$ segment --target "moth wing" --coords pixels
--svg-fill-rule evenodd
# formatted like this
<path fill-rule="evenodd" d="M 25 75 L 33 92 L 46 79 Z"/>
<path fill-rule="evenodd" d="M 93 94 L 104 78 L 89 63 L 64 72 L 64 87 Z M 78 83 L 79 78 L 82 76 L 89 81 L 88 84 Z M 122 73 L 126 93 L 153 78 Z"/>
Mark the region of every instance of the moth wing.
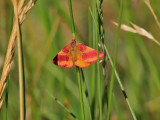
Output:
<path fill-rule="evenodd" d="M 82 53 L 82 59 L 86 62 L 93 63 L 97 61 L 97 50 L 94 49 L 90 47 L 84 45 L 80 43 L 79 44 L 80 50 Z M 104 56 L 105 55 L 101 52 L 99 52 L 99 59 L 102 59 Z"/>
<path fill-rule="evenodd" d="M 97 60 L 97 51 L 96 50 L 92 48 L 87 46 L 80 43 L 77 43 L 77 45 L 79 48 L 79 52 L 77 54 L 77 58 L 75 62 L 75 65 L 83 68 L 86 67 L 87 67 L 92 63 L 96 62 Z M 104 55 L 102 52 L 99 52 L 99 59 L 102 59 Z"/>
<path fill-rule="evenodd" d="M 78 53 L 77 56 L 76 60 L 74 64 L 79 67 L 82 68 L 88 67 L 91 63 L 87 62 L 82 59 L 82 57 L 81 53 Z"/>
<path fill-rule="evenodd" d="M 52 62 L 54 62 L 52 63 L 60 67 L 71 68 L 73 65 L 72 56 L 71 56 L 67 53 L 69 53 L 69 50 L 70 44 L 68 45 L 66 45 L 54 58 Z"/>

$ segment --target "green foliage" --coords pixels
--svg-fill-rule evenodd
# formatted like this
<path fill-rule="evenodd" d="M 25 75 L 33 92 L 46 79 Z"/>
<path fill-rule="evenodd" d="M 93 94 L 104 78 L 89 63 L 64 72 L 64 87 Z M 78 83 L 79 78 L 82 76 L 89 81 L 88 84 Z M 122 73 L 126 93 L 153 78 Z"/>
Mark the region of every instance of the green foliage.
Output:
<path fill-rule="evenodd" d="M 110 119 L 129 120 L 133 119 L 133 115 L 134 113 L 138 120 L 160 120 L 160 106 L 159 102 L 160 98 L 160 70 L 159 53 L 160 47 L 151 41 L 138 35 L 122 31 L 120 32 L 116 64 L 116 68 L 112 73 L 112 67 L 113 63 L 110 63 L 114 56 L 114 50 L 116 37 L 116 27 L 109 21 L 113 20 L 117 22 L 120 4 L 118 1 L 107 1 L 103 0 L 103 24 L 105 32 L 104 43 L 106 54 L 105 60 L 106 64 L 106 71 L 104 74 L 102 63 L 100 63 L 99 69 L 95 62 L 90 67 L 83 69 L 84 79 L 81 69 L 78 74 L 80 75 L 82 88 L 82 94 L 84 102 L 84 110 L 86 120 L 99 120 L 101 112 L 103 120 L 107 120 L 108 100 L 108 93 L 110 85 L 111 75 L 114 71 L 115 76 L 113 91 L 111 95 L 112 99 L 111 106 Z M 70 114 L 72 113 L 80 120 L 81 116 L 80 102 L 76 67 L 68 69 L 58 67 L 52 64 L 53 57 L 67 44 L 71 42 L 72 36 L 72 28 L 70 24 L 70 14 L 68 5 L 68 1 L 62 0 L 49 0 L 47 1 L 43 0 L 37 2 L 34 8 L 26 15 L 26 19 L 22 26 L 23 47 L 24 53 L 24 62 L 26 86 L 26 115 L 27 119 L 40 120 L 72 120 L 76 119 Z M 98 22 L 96 16 L 96 0 L 89 0 L 89 4 L 85 0 L 81 1 L 72 0 L 72 9 L 74 14 L 74 18 L 76 35 L 76 40 L 101 51 L 97 46 L 98 45 L 97 36 L 100 36 L 97 31 Z M 149 31 L 159 40 L 160 38 L 159 30 L 149 10 L 143 2 L 134 3 L 130 1 L 125 1 L 123 9 L 122 23 L 127 24 L 131 21 Z M 7 113 L 6 110 L 5 101 L 0 112 L 0 120 L 6 120 L 6 112 L 8 120 L 19 119 L 19 96 L 18 73 L 18 66 L 17 53 L 16 51 L 9 79 Z M 2 71 L 2 66 L 4 58 L 10 31 L 10 21 L 6 20 L 8 16 L 12 16 L 10 11 L 4 6 L 7 5 L 11 9 L 10 1 L 6 1 L 4 5 L 0 0 L 0 74 Z M 57 19 L 60 16 L 60 22 L 50 45 L 48 45 L 49 52 L 44 54 L 46 44 Z M 160 14 L 159 7 L 160 0 L 153 0 L 155 1 L 150 3 L 158 16 Z M 129 99 L 125 99 L 121 89 L 125 91 Z M 37 78 L 39 79 L 35 80 L 35 74 L 37 70 L 40 71 Z M 39 70 L 37 69 L 42 58 L 44 60 Z M 102 100 L 102 110 L 99 109 L 100 99 Z M 57 98 L 59 103 L 55 102 L 55 97 Z M 96 79 L 99 74 L 100 80 Z M 88 91 L 88 96 L 85 95 L 86 91 Z M 102 98 L 99 95 L 101 92 Z M 56 96 L 53 98 L 50 96 Z"/>

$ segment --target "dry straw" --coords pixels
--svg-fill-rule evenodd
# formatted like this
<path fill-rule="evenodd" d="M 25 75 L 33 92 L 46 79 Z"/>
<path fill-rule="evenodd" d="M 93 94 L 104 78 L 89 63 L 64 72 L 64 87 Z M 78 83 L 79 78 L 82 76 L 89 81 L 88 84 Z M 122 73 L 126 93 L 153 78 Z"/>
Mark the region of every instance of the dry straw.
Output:
<path fill-rule="evenodd" d="M 160 42 L 155 39 L 152 34 L 146 31 L 145 29 L 138 26 L 132 23 L 130 23 L 133 27 L 133 28 L 124 24 L 121 24 L 121 28 L 122 30 L 134 33 L 136 33 L 149 39 L 153 41 L 160 46 Z M 112 23 L 115 24 L 116 26 L 119 25 L 115 22 Z"/>
<path fill-rule="evenodd" d="M 129 23 L 133 26 L 131 27 L 124 24 L 121 25 L 121 28 L 122 30 L 134 33 L 136 33 L 149 39 L 156 43 L 156 44 L 160 46 L 160 42 L 154 38 L 154 36 L 143 28 L 136 25 L 137 24 Z M 160 30 L 160 22 L 159 22 L 157 17 L 151 5 L 149 0 L 144 0 L 144 2 L 147 6 L 151 12 Z M 115 24 L 117 27 L 117 23 L 115 22 L 112 23 Z"/>
<path fill-rule="evenodd" d="M 23 64 L 22 59 L 22 51 L 21 47 L 22 49 L 21 42 L 20 28 L 18 16 L 18 11 L 17 0 L 12 0 L 14 8 L 15 21 L 17 30 L 16 34 L 17 32 L 17 36 L 18 50 L 18 58 L 19 74 L 19 88 L 20 104 L 20 120 L 25 120 L 25 105 L 24 98 L 25 100 L 24 96 L 25 96 L 23 92 L 23 84 L 24 80 L 23 71 L 23 67 L 22 62 Z"/>
<path fill-rule="evenodd" d="M 8 76 L 8 74 L 10 71 L 13 58 L 14 54 L 15 43 L 17 35 L 16 33 L 17 29 L 15 21 L 14 23 L 11 34 L 9 41 L 7 50 L 5 59 L 2 73 L 0 83 L 0 103 L 2 103 L 2 96 L 6 85 L 6 81 Z M 24 2 L 25 2 L 24 0 L 20 0 L 19 3 L 18 7 L 19 19 L 20 24 L 22 24 L 23 20 L 24 21 L 26 13 L 35 5 L 36 1 L 36 0 L 35 1 L 31 0 L 24 6 Z M 1 105 L 0 108 L 1 110 Z"/>
<path fill-rule="evenodd" d="M 156 15 L 151 5 L 149 0 L 144 0 L 145 3 L 150 10 L 159 28 L 160 30 L 160 24 Z"/>
<path fill-rule="evenodd" d="M 3 98 L 0 102 L 0 108 L 2 107 L 4 99 Z M 2 109 L 0 109 L 0 110 L 1 110 Z"/>

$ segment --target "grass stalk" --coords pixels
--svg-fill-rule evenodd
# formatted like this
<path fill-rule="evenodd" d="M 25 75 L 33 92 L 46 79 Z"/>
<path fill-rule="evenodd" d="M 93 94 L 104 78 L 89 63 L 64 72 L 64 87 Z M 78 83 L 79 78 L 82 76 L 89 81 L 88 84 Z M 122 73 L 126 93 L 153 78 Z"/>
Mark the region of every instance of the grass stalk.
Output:
<path fill-rule="evenodd" d="M 82 83 L 80 75 L 80 71 L 79 67 L 76 67 L 78 80 L 79 88 L 79 94 L 80 98 L 81 108 L 82 120 L 85 120 L 84 105 L 83 98 L 82 87 Z"/>
<path fill-rule="evenodd" d="M 137 119 L 134 112 L 132 107 L 128 99 L 128 97 L 126 93 L 122 83 L 121 82 L 120 78 L 116 69 L 114 70 L 115 74 L 115 75 L 120 86 L 122 92 L 124 96 L 129 108 L 131 113 L 134 120 L 138 120 Z M 106 46 L 104 46 L 106 52 L 112 67 L 113 69 L 113 62 L 110 55 L 108 50 Z"/>
<path fill-rule="evenodd" d="M 86 117 L 88 115 L 90 120 L 92 120 L 91 107 L 90 108 L 89 97 L 89 93 L 87 87 L 87 86 L 84 75 L 82 68 L 80 68 L 81 80 L 82 78 L 83 84 L 85 89 L 82 90 L 86 92 L 84 92 L 85 94 L 84 101 L 85 103 L 85 97 L 86 99 L 87 104 L 85 106 L 86 111 L 87 111 L 89 112 L 85 114 L 87 114 Z"/>
<path fill-rule="evenodd" d="M 111 119 L 110 118 L 111 106 L 112 97 L 112 93 L 114 84 L 114 79 L 115 75 L 114 72 L 116 68 L 116 62 L 118 50 L 118 47 L 119 35 L 121 22 L 123 9 L 124 0 L 121 0 L 120 3 L 120 9 L 118 19 L 118 25 L 116 35 L 115 47 L 114 52 L 113 69 L 112 67 L 111 80 L 109 90 L 108 101 L 108 105 L 107 116 L 107 120 Z"/>
<path fill-rule="evenodd" d="M 151 12 L 160 30 L 160 23 L 157 16 L 156 15 L 150 3 L 150 0 L 144 0 L 145 3 Z"/>
<path fill-rule="evenodd" d="M 97 74 L 98 88 L 98 95 L 99 109 L 100 118 L 98 119 L 102 120 L 102 115 L 103 117 L 102 112 L 102 102 L 101 87 L 100 72 L 99 57 L 99 46 L 98 46 L 100 38 L 99 31 L 98 26 L 99 28 L 98 24 L 99 26 L 98 22 L 99 24 L 98 17 L 98 10 L 97 6 L 98 8 L 97 4 L 99 3 L 99 0 L 95 0 L 94 5 L 95 21 L 97 24 L 96 26 L 95 24 L 96 37 L 95 35 L 96 39 L 96 42 L 95 40 L 96 44 L 97 56 Z"/>
<path fill-rule="evenodd" d="M 8 112 L 8 94 L 9 84 L 9 80 L 6 82 L 6 89 L 5 102 L 6 104 L 5 105 L 6 109 L 5 114 L 5 119 L 7 120 Z M 7 78 L 9 79 L 9 77 Z"/>
<path fill-rule="evenodd" d="M 81 108 L 82 120 L 86 120 L 85 119 L 84 104 L 83 99 L 82 84 L 81 80 L 80 71 L 79 67 L 76 67 L 78 81 L 79 87 L 79 92 L 80 100 Z M 75 40 L 76 40 L 75 29 L 74 21 L 72 8 L 72 4 L 71 0 L 68 0 L 69 6 L 70 15 L 71 19 L 72 34 L 72 39 Z"/>
<path fill-rule="evenodd" d="M 91 109 L 92 119 L 95 119 L 95 113 L 96 99 L 96 88 L 97 90 L 96 81 L 96 73 L 95 75 L 96 71 L 96 64 L 93 64 L 91 67 L 91 81 L 90 79 L 91 85 L 91 90 L 90 88 L 91 94 Z M 94 23 L 95 21 L 93 20 L 92 19 L 93 15 L 95 16 L 95 11 L 96 13 L 95 6 L 95 2 L 97 1 L 93 0 L 92 4 L 91 1 L 92 0 L 89 0 L 90 4 L 89 10 L 89 14 L 91 11 L 90 7 L 91 8 L 92 5 L 93 14 L 91 14 L 90 15 L 91 18 L 90 18 L 92 21 L 92 30 L 91 32 L 92 34 L 90 42 L 91 45 L 89 45 L 93 48 L 96 48 L 96 43 L 95 45 L 96 41 L 95 43 L 96 39 L 96 25 Z M 91 27 L 90 28 L 91 30 Z"/>
<path fill-rule="evenodd" d="M 5 97 L 6 107 L 6 111 L 5 116 L 6 114 L 5 118 L 6 116 L 6 120 L 8 119 L 8 101 L 9 87 L 9 82 L 10 76 L 9 74 L 6 82 L 6 93 Z M 9 37 L 11 35 L 12 27 L 13 27 L 13 23 L 14 13 L 13 7 L 11 4 L 11 19 L 10 24 L 11 22 L 10 26 Z"/>
<path fill-rule="evenodd" d="M 66 111 L 75 119 L 77 119 L 76 115 L 71 112 L 67 107 L 64 107 L 66 106 L 53 95 L 49 93 L 50 92 L 46 90 L 46 91 L 49 95 L 50 96 L 54 99 L 52 100 L 55 100 L 56 104 L 57 103 Z"/>
<path fill-rule="evenodd" d="M 17 30 L 17 34 L 18 50 L 18 58 L 19 74 L 19 87 L 20 103 L 20 120 L 25 120 L 25 113 L 26 109 L 25 102 L 25 84 L 24 69 L 24 64 L 23 53 L 22 38 L 21 32 L 20 29 L 20 25 L 18 17 L 18 11 L 17 0 L 13 0 L 14 10 L 16 24 Z"/>
<path fill-rule="evenodd" d="M 95 9 L 96 11 L 95 7 L 97 6 L 95 6 L 93 10 L 94 14 L 92 13 L 91 9 L 89 9 L 94 22 L 94 26 L 95 32 L 96 41 L 94 42 L 96 42 L 97 56 L 97 72 L 98 86 L 98 96 L 99 106 L 100 120 L 102 120 L 102 103 L 101 88 L 100 73 L 99 58 L 99 46 L 98 48 L 99 38 L 101 36 L 98 36 L 99 31 L 97 30 L 99 30 L 98 27 L 98 22 L 96 20 L 97 16 L 98 18 L 97 13 L 94 12 L 96 12 Z M 96 5 L 96 1 L 95 0 L 95 5 Z M 91 112 L 94 113 L 94 111 Z M 93 117 L 93 114 L 92 115 Z"/>
<path fill-rule="evenodd" d="M 10 72 L 13 59 L 14 53 L 15 43 L 17 35 L 16 32 L 17 30 L 16 23 L 14 22 L 12 31 L 10 37 L 7 50 L 5 59 L 3 67 L 3 70 L 1 75 L 0 84 L 0 103 L 2 107 L 3 102 L 2 95 L 3 97 L 4 90 L 6 86 L 6 83 L 9 72 Z M 19 23 L 22 24 L 22 23 L 25 19 L 26 18 L 25 16 L 30 9 L 35 5 L 36 1 L 37 0 L 33 1 L 31 0 L 22 8 L 19 7 L 21 11 L 19 15 Z M 1 106 L 0 108 L 1 110 Z M 21 3 L 22 5 L 22 2 Z"/>
<path fill-rule="evenodd" d="M 75 41 L 76 38 L 75 33 L 75 28 L 73 15 L 72 4 L 71 0 L 68 0 L 69 6 L 70 15 L 71 23 L 72 33 L 72 37 Z"/>
<path fill-rule="evenodd" d="M 127 103 L 131 112 L 132 116 L 134 120 L 138 120 L 137 119 L 134 112 L 132 107 L 128 99 L 128 97 L 126 93 L 122 83 L 119 76 L 117 70 L 116 72 L 116 68 L 114 69 L 115 75 L 116 77 L 121 89 Z M 108 50 L 106 46 L 104 44 L 104 48 L 107 55 L 111 64 L 113 70 L 113 62 L 110 55 Z M 92 9 L 89 9 L 92 17 L 93 17 L 93 18 L 95 25 L 99 26 L 96 24 L 96 23 L 95 19 L 91 10 Z"/>
<path fill-rule="evenodd" d="M 127 96 L 127 95 L 124 88 L 119 76 L 117 70 L 116 72 L 116 67 L 114 71 L 115 73 L 115 75 L 119 84 L 123 94 L 129 107 L 129 108 L 134 119 L 135 120 L 137 119 L 133 110 L 133 108 L 132 108 Z M 113 69 L 113 62 L 110 55 L 108 50 L 105 44 L 104 47 L 104 48 L 107 55 L 111 64 L 111 65 Z M 92 17 L 93 17 L 93 18 L 95 25 L 97 25 L 95 19 L 91 10 L 92 9 L 89 9 Z"/>

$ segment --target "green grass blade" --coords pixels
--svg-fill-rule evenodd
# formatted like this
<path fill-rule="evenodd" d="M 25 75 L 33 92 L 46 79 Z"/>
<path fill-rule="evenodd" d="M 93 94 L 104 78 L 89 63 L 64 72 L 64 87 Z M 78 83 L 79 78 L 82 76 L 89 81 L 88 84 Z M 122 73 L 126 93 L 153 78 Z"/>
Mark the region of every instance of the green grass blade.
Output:
<path fill-rule="evenodd" d="M 100 72 L 99 57 L 99 45 L 98 47 L 100 37 L 99 32 L 98 25 L 99 25 L 98 22 L 99 22 L 98 19 L 98 13 L 97 6 L 97 2 L 100 2 L 96 0 L 94 2 L 94 9 L 95 21 L 97 24 L 96 26 L 95 24 L 95 34 L 96 32 L 95 36 L 96 40 L 95 39 L 97 54 L 97 74 L 98 88 L 98 95 L 99 109 L 100 118 L 98 119 L 102 120 L 102 102 L 101 87 Z"/>
<path fill-rule="evenodd" d="M 74 40 L 76 39 L 75 36 L 75 28 L 73 15 L 72 6 L 71 0 L 68 0 L 70 13 L 71 21 L 72 32 L 72 36 Z"/>
<path fill-rule="evenodd" d="M 82 85 L 80 73 L 79 67 L 76 67 L 78 80 L 79 88 L 79 94 L 80 98 L 81 108 L 82 120 L 85 120 L 84 105 L 83 98 L 82 89 Z"/>
<path fill-rule="evenodd" d="M 131 112 L 132 116 L 134 119 L 134 120 L 138 120 L 137 119 L 134 112 L 132 107 L 131 106 L 130 101 L 129 103 L 128 97 L 123 86 L 117 71 L 115 68 L 114 73 L 115 71 L 115 75 L 119 84 L 123 94 L 128 105 Z M 112 67 L 113 67 L 113 62 L 110 55 L 108 50 L 106 46 L 104 46 L 106 52 Z"/>
<path fill-rule="evenodd" d="M 89 102 L 89 95 L 88 91 L 87 86 L 84 75 L 82 68 L 80 68 L 81 78 L 83 82 L 83 87 L 84 85 L 83 89 L 84 87 L 83 91 L 85 91 L 84 104 L 86 102 L 85 108 L 86 112 L 85 110 L 86 114 L 86 117 L 89 117 L 86 119 L 90 119 L 91 120 L 92 119 L 91 112 L 91 108 Z"/>
<path fill-rule="evenodd" d="M 81 108 L 82 120 L 85 120 L 85 118 L 84 105 L 83 98 L 82 85 L 81 80 L 80 71 L 79 67 L 76 67 L 78 81 L 79 87 L 79 92 L 80 100 Z M 70 15 L 71 19 L 72 33 L 72 39 L 75 40 L 76 38 L 75 32 L 75 28 L 73 14 L 72 8 L 72 4 L 71 0 L 68 0 L 69 6 Z"/>
<path fill-rule="evenodd" d="M 118 50 L 118 47 L 119 35 L 121 22 L 123 9 L 124 0 L 121 0 L 120 4 L 120 8 L 118 20 L 118 25 L 116 35 L 115 47 L 114 52 L 113 69 L 112 67 L 111 80 L 109 89 L 108 102 L 108 107 L 107 116 L 107 120 L 111 119 L 110 118 L 111 106 L 112 97 L 112 93 L 114 84 L 114 79 L 115 75 L 114 72 L 116 68 L 116 62 Z"/>
<path fill-rule="evenodd" d="M 97 72 L 98 86 L 98 96 L 99 106 L 100 120 L 102 120 L 102 103 L 101 88 L 100 73 L 99 58 L 99 46 L 98 48 L 99 36 L 97 34 L 99 33 L 98 28 L 98 24 L 95 18 L 97 15 L 95 17 L 91 10 L 90 8 L 89 8 L 91 15 L 93 19 L 95 26 L 96 34 L 95 38 L 96 36 L 96 43 L 97 47 L 96 45 L 97 53 Z M 93 117 L 93 114 L 92 115 Z"/>
<path fill-rule="evenodd" d="M 52 100 L 56 100 L 54 101 L 59 104 L 63 109 L 64 107 L 64 111 L 65 110 L 75 119 L 77 119 L 76 115 L 71 112 L 66 106 L 65 108 L 65 104 L 64 106 L 62 102 L 61 102 L 53 95 L 46 90 L 46 91 L 48 94 L 50 96 L 54 99 Z"/>

